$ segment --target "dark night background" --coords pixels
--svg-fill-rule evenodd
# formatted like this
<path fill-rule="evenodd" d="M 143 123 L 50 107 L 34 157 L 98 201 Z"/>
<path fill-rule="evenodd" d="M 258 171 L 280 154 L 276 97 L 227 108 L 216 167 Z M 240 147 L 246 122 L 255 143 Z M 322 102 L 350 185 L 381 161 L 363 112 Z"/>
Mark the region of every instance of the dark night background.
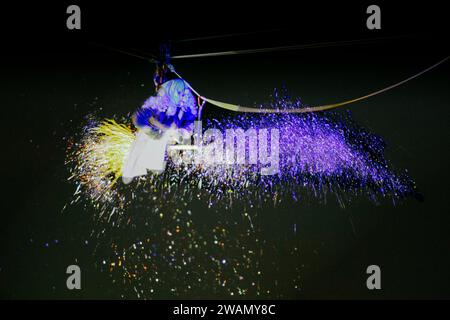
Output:
<path fill-rule="evenodd" d="M 105 273 L 95 268 L 94 245 L 89 237 L 92 219 L 89 213 L 76 206 L 60 212 L 75 191 L 64 165 L 66 140 L 80 128 L 86 115 L 102 107 L 97 113 L 103 117 L 127 113 L 137 108 L 153 91 L 153 66 L 143 61 L 94 46 L 92 41 L 123 49 L 134 48 L 147 52 L 155 52 L 161 40 L 171 39 L 173 54 L 181 54 L 396 36 L 403 37 L 356 45 L 271 53 L 174 61 L 178 71 L 204 95 L 219 100 L 251 105 L 267 101 L 274 88 L 285 86 L 295 96 L 312 105 L 339 101 L 358 96 L 401 80 L 431 65 L 448 55 L 445 10 L 439 5 L 409 2 L 395 6 L 381 3 L 383 29 L 371 31 L 366 28 L 367 4 L 325 5 L 310 6 L 278 2 L 246 4 L 239 2 L 211 2 L 200 4 L 175 2 L 131 3 L 94 5 L 78 1 L 82 12 L 82 30 L 66 30 L 66 7 L 73 3 L 21 5 L 2 7 L 1 29 L 2 157 L 3 187 L 0 262 L 0 298 L 120 298 L 120 293 Z M 394 167 L 407 169 L 425 198 L 423 203 L 411 198 L 395 205 L 389 203 L 375 204 L 366 199 L 357 199 L 342 210 L 332 199 L 325 205 L 312 199 L 304 203 L 290 203 L 278 208 L 268 208 L 259 213 L 259 217 L 273 243 L 279 244 L 279 255 L 265 258 L 279 260 L 279 265 L 304 264 L 301 291 L 285 291 L 283 298 L 450 298 L 450 221 L 448 201 L 449 161 L 449 61 L 436 69 L 394 90 L 349 106 L 356 121 L 385 139 L 388 146 L 387 156 Z M 67 291 L 65 267 L 76 262 L 83 270 L 83 289 L 77 292 Z M 382 290 L 374 292 L 366 289 L 366 266 L 378 264 L 382 271 Z M 209 40 L 182 42 L 176 40 L 246 32 L 251 34 Z M 281 252 L 294 243 L 301 247 L 300 262 Z M 287 282 L 292 274 L 274 271 L 272 276 Z M 217 111 L 207 106 L 203 117 L 214 117 Z M 298 224 L 299 232 L 292 234 L 292 223 Z M 205 297 L 203 292 L 189 298 Z"/>

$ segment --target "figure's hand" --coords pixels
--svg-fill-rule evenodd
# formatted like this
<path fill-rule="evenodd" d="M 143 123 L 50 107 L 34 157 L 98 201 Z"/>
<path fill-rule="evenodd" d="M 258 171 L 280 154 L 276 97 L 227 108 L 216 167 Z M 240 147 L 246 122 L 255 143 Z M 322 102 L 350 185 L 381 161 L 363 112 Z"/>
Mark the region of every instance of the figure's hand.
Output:
<path fill-rule="evenodd" d="M 166 126 L 157 120 L 153 117 L 152 117 L 149 119 L 149 123 L 154 126 L 160 130 L 164 132 L 165 131 L 169 129 L 170 128 Z"/>

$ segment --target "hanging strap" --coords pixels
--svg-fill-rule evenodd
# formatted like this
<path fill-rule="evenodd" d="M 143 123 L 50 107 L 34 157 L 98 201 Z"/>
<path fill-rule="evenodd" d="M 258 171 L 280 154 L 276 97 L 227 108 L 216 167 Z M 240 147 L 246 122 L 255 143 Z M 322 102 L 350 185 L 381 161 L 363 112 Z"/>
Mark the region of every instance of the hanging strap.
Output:
<path fill-rule="evenodd" d="M 246 107 L 224 102 L 218 101 L 201 96 L 192 86 L 177 73 L 171 64 L 168 68 L 178 77 L 185 82 L 188 87 L 197 95 L 199 99 L 207 102 L 220 108 L 231 111 L 236 112 L 261 113 L 305 113 L 322 111 L 340 107 L 375 96 L 382 93 L 390 90 L 408 82 L 433 69 L 446 61 L 450 56 L 448 56 L 433 65 L 410 77 L 394 84 L 363 96 L 337 103 L 315 106 L 287 109 L 277 109 Z"/>

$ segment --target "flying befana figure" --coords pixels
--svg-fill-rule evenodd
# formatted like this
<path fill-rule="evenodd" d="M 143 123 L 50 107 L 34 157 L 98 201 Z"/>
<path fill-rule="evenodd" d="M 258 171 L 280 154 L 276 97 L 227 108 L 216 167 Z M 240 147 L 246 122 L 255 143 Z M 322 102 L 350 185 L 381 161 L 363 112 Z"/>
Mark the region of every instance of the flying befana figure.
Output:
<path fill-rule="evenodd" d="M 155 94 L 148 98 L 132 117 L 134 125 L 138 128 L 136 139 L 123 170 L 122 178 L 125 183 L 131 182 L 134 177 L 147 174 L 147 169 L 156 172 L 164 171 L 165 162 L 164 160 L 166 147 L 169 142 L 181 142 L 181 140 L 189 140 L 193 133 L 194 127 L 194 122 L 197 118 L 198 112 L 197 100 L 192 91 L 184 80 L 176 77 L 173 73 L 173 67 L 170 63 L 170 55 L 167 45 L 162 45 L 160 59 L 156 65 L 156 71 L 153 79 L 155 87 Z"/>

